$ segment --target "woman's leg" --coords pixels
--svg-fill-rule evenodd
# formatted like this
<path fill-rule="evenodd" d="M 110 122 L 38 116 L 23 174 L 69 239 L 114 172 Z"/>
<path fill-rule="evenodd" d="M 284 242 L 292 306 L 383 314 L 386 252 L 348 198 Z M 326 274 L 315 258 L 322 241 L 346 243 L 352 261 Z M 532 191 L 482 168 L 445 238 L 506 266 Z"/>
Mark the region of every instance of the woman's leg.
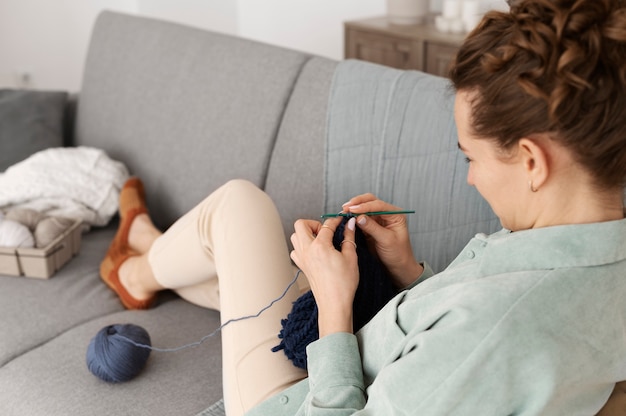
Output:
<path fill-rule="evenodd" d="M 154 242 L 148 254 L 148 259 L 157 282 L 163 287 L 177 290 L 201 304 L 220 309 L 222 322 L 244 316 L 254 315 L 281 295 L 294 276 L 279 216 L 273 203 L 267 195 L 249 182 L 238 180 L 228 183 L 216 191 L 182 218 Z M 280 320 L 286 317 L 300 293 L 297 285 L 289 290 L 286 296 L 258 317 L 233 323 L 222 329 L 224 393 L 228 416 L 240 415 L 263 400 L 279 392 L 305 377 L 306 373 L 292 365 L 283 354 L 271 352 L 271 348 L 279 343 L 277 336 L 281 328 Z"/>

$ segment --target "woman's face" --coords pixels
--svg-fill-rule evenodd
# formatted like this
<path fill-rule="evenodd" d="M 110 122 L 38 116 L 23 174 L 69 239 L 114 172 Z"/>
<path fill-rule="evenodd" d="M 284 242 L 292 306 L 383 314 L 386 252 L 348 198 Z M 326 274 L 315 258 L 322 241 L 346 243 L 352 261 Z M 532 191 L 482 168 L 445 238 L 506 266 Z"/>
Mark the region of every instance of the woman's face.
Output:
<path fill-rule="evenodd" d="M 479 193 L 486 199 L 504 227 L 513 231 L 532 227 L 528 217 L 526 196 L 529 192 L 527 179 L 518 157 L 514 154 L 505 154 L 492 140 L 474 137 L 471 125 L 471 93 L 460 91 L 456 94 L 455 107 L 455 118 L 458 132 L 459 148 L 466 156 L 469 166 L 467 181 L 469 185 L 475 186 Z"/>

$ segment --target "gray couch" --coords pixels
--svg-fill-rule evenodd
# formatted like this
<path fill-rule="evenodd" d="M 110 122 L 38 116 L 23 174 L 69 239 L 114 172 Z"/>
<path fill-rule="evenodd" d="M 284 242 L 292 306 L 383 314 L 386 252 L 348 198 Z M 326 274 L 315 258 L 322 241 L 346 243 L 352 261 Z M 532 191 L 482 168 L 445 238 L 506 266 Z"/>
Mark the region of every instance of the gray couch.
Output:
<path fill-rule="evenodd" d="M 423 259 L 435 258 L 434 269 L 442 269 L 475 232 L 490 232 L 499 227 L 497 219 L 472 188 L 465 185 L 465 168 L 457 149 L 449 97 L 429 87 L 445 85 L 445 80 L 418 73 L 406 73 L 404 90 L 412 97 L 419 97 L 425 115 L 419 125 L 411 115 L 385 118 L 387 124 L 375 126 L 367 117 L 357 118 L 352 126 L 350 94 L 342 94 L 342 109 L 332 95 L 337 69 L 341 66 L 344 85 L 354 78 L 356 91 L 396 79 L 401 72 L 361 62 L 343 63 L 245 40 L 154 20 L 104 11 L 97 20 L 89 48 L 81 91 L 69 105 L 66 145 L 99 147 L 145 181 L 149 207 L 158 226 L 165 228 L 228 179 L 246 178 L 267 191 L 277 204 L 288 236 L 297 217 L 316 218 L 327 209 L 338 209 L 335 199 L 364 191 L 363 174 L 356 178 L 330 169 L 327 138 L 348 135 L 358 138 L 366 131 L 372 137 L 393 132 L 405 138 L 394 161 L 378 172 L 379 190 L 391 202 L 419 212 L 410 218 L 415 248 Z M 52 415 L 195 415 L 222 397 L 219 334 L 199 346 L 174 353 L 153 353 L 144 371 L 131 382 L 114 385 L 101 382 L 87 371 L 85 356 L 88 343 L 101 327 L 114 323 L 135 323 L 149 330 L 154 346 L 173 347 L 195 341 L 219 326 L 219 313 L 194 306 L 167 292 L 161 294 L 155 308 L 147 311 L 125 311 L 114 294 L 100 281 L 97 268 L 115 231 L 115 220 L 107 227 L 94 229 L 84 235 L 80 253 L 48 281 L 0 275 L 0 414 L 9 416 Z M 366 150 L 366 158 L 348 158 L 365 173 L 382 148 L 374 141 L 364 146 L 351 142 L 352 148 Z M 354 107 L 375 107 L 375 95 L 354 99 Z M 410 199 L 395 180 L 396 176 L 413 187 L 418 199 Z M 389 105 L 380 111 L 385 114 L 404 111 Z M 433 105 L 443 99 L 445 106 Z"/>

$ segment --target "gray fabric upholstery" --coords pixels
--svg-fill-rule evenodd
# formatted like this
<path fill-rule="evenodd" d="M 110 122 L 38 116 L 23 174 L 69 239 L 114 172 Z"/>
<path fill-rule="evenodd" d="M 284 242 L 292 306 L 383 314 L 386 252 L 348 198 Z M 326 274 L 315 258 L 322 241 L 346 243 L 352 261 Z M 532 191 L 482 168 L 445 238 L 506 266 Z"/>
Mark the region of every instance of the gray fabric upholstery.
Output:
<path fill-rule="evenodd" d="M 149 203 L 157 223 L 165 227 L 195 205 L 211 191 L 233 178 L 243 178 L 264 187 L 269 160 L 285 107 L 297 77 L 308 57 L 300 53 L 182 26 L 106 12 L 99 16 L 89 50 L 77 115 L 76 144 L 102 147 L 114 158 L 124 162 L 146 182 Z"/>
<path fill-rule="evenodd" d="M 196 415 L 197 416 L 225 416 L 225 410 L 224 403 L 223 399 L 221 399 L 215 403 Z"/>
<path fill-rule="evenodd" d="M 0 89 L 0 172 L 4 171 L 9 167 L 36 152 L 51 147 L 63 146 L 65 113 L 68 93 L 60 91 L 44 91 Z"/>
<path fill-rule="evenodd" d="M 373 192 L 380 198 L 404 209 L 415 209 L 417 213 L 408 216 L 412 245 L 417 258 L 428 261 L 435 272 L 440 271 L 448 265 L 477 231 L 492 232 L 500 228 L 499 221 L 484 199 L 466 183 L 467 168 L 457 147 L 458 142 L 453 116 L 454 97 L 446 79 L 414 71 L 401 71 L 359 61 L 344 61 L 338 65 L 332 85 L 329 111 L 325 199 L 326 211 L 333 212 L 340 210 L 341 206 L 350 196 L 366 192 Z"/>
<path fill-rule="evenodd" d="M 210 339 L 200 346 L 173 353 L 152 353 L 143 372 L 135 379 L 123 384 L 106 384 L 90 374 L 85 364 L 86 349 L 90 340 L 100 329 L 109 324 L 130 322 L 148 329 L 154 346 L 169 347 L 196 341 L 203 334 L 219 326 L 219 316 L 217 312 L 193 306 L 180 299 L 172 299 L 147 312 L 123 311 L 82 323 L 46 343 L 36 346 L 28 353 L 16 358 L 0 369 L 0 414 L 9 416 L 48 415 L 164 415 L 194 415 L 221 397 L 221 365 L 219 336 Z"/>
<path fill-rule="evenodd" d="M 10 276 L 0 276 L 0 333 L 8 335 L 0 337 L 0 366 L 9 363 L 15 358 L 36 348 L 79 325 L 101 316 L 117 312 L 123 309 L 119 302 L 98 278 L 97 272 L 99 263 L 113 236 L 113 230 L 102 230 L 94 229 L 91 233 L 83 238 L 79 255 L 66 264 L 60 273 L 47 280 L 43 280 Z"/>
<path fill-rule="evenodd" d="M 276 142 L 268 172 L 265 190 L 276 203 L 282 218 L 286 237 L 292 234 L 294 221 L 299 218 L 319 218 L 323 210 L 322 197 L 324 190 L 324 159 L 327 111 L 330 85 L 337 62 L 321 58 L 315 58 L 307 62 L 299 77 L 286 110 Z"/>

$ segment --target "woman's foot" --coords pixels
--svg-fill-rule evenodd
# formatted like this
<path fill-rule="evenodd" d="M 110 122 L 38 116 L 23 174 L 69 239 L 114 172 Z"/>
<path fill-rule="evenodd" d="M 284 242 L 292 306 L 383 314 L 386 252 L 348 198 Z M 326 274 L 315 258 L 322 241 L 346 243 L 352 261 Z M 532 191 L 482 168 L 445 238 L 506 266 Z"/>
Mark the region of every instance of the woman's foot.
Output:
<path fill-rule="evenodd" d="M 163 289 L 160 285 L 156 284 L 147 258 L 147 254 L 129 257 L 119 266 L 118 275 L 120 284 L 132 298 L 140 302 L 151 302 L 155 297 L 157 292 Z"/>
<path fill-rule="evenodd" d="M 120 194 L 120 224 L 117 232 L 100 267 L 100 274 L 103 281 L 119 296 L 126 309 L 145 309 L 150 307 L 154 299 L 158 285 L 154 285 L 154 278 L 147 262 L 147 252 L 154 241 L 160 234 L 150 219 L 145 201 L 145 194 L 142 182 L 137 178 L 131 178 L 125 184 Z M 143 272 L 148 271 L 147 280 L 148 284 L 142 289 Z M 141 258 L 146 267 L 137 267 Z"/>
<path fill-rule="evenodd" d="M 132 255 L 141 254 L 131 249 L 129 242 L 129 236 L 131 227 L 138 216 L 148 215 L 148 211 L 145 199 L 145 193 L 142 181 L 138 177 L 133 177 L 127 180 L 120 192 L 119 201 L 119 211 L 120 223 L 116 234 L 108 250 L 108 254 L 114 255 L 125 254 L 132 250 Z"/>
<path fill-rule="evenodd" d="M 135 259 L 140 258 L 139 256 L 130 256 L 127 254 L 117 256 L 107 255 L 100 265 L 100 276 L 110 289 L 116 293 L 125 308 L 130 309 L 147 309 L 151 307 L 156 297 L 154 293 L 150 295 L 139 294 L 135 289 L 130 293 L 120 279 L 120 270 L 124 269 L 124 272 L 132 271 L 129 268 Z M 126 273 L 125 279 L 126 281 L 131 275 Z"/>
<path fill-rule="evenodd" d="M 148 252 L 156 239 L 162 235 L 162 232 L 158 230 L 147 213 L 137 215 L 132 222 L 129 229 L 127 245 L 130 249 L 140 254 L 144 254 Z"/>

